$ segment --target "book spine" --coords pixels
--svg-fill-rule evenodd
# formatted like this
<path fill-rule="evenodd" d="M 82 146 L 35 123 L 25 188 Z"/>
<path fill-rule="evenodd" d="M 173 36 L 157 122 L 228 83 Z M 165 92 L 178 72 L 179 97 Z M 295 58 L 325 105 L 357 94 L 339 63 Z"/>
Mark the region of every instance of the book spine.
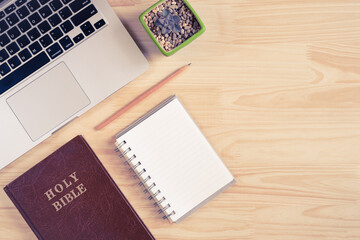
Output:
<path fill-rule="evenodd" d="M 6 185 L 3 189 L 20 213 L 26 222 L 30 227 L 34 233 L 37 237 L 38 239 L 42 240 L 43 238 L 35 227 L 31 220 L 30 219 L 23 210 L 20 205 L 15 198 L 8 187 Z"/>
<path fill-rule="evenodd" d="M 124 163 L 130 166 L 129 170 L 135 173 L 134 177 L 139 179 L 140 181 L 138 185 L 145 188 L 143 192 L 150 195 L 148 198 L 150 200 L 155 200 L 154 207 L 159 207 L 158 213 L 164 215 L 162 219 L 169 219 L 171 222 L 170 216 L 177 214 L 173 209 L 172 211 L 170 203 L 164 204 L 166 197 L 162 194 L 161 190 L 157 188 L 156 183 L 152 179 L 150 173 L 147 173 L 146 169 L 141 167 L 141 162 L 136 159 L 136 155 L 132 153 L 131 147 L 128 147 L 125 140 L 119 142 L 117 140 L 115 144 L 116 146 L 115 151 L 120 153 L 119 156 L 120 158 L 125 160 Z"/>

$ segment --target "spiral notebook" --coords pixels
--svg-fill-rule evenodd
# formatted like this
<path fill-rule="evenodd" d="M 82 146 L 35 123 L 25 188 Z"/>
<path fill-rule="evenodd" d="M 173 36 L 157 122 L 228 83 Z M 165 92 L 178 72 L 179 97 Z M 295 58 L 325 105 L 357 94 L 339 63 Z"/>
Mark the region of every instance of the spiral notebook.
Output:
<path fill-rule="evenodd" d="M 120 151 L 120 156 L 134 171 L 136 175 L 140 180 L 140 185 L 144 186 L 144 192 L 149 194 L 149 198 L 155 201 L 154 205 L 159 207 L 159 213 L 163 213 L 163 217 L 177 223 L 182 220 L 233 184 L 236 181 L 199 129 L 176 96 L 170 97 L 119 133 L 116 137 L 116 151 Z"/>

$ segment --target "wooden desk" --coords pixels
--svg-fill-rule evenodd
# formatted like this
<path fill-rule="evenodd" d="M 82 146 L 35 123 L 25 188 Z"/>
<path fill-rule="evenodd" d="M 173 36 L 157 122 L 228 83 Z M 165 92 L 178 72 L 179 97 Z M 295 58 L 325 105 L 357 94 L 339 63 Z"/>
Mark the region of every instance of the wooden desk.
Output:
<path fill-rule="evenodd" d="M 137 20 L 141 12 L 155 2 L 148 0 L 110 0 L 112 6 L 150 62 L 150 67 L 147 72 L 14 162 L 0 171 L 0 186 L 4 186 L 76 135 L 83 134 L 98 156 L 156 238 L 161 239 L 247 239 L 251 240 L 280 239 L 296 240 L 319 239 L 333 240 L 338 239 L 359 240 L 360 234 L 360 2 L 339 0 L 318 1 L 302 0 L 295 1 L 241 0 L 189 0 L 207 26 L 207 31 L 195 41 L 171 57 L 163 57 Z M 170 224 L 157 216 L 155 209 L 113 151 L 114 134 L 174 92 L 177 94 L 237 180 L 236 184 L 180 224 Z M 170 73 L 188 62 L 194 63 L 187 72 L 169 84 L 101 131 L 95 131 L 94 126 L 139 94 Z M 36 239 L 34 235 L 4 192 L 0 190 L 0 239 Z"/>

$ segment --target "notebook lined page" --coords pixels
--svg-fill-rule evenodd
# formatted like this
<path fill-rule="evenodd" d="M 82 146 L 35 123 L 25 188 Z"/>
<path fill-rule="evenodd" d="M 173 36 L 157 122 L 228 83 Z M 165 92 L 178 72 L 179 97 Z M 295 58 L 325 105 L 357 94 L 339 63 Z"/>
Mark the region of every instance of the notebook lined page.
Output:
<path fill-rule="evenodd" d="M 152 179 L 148 181 L 146 186 L 149 187 L 153 182 L 157 185 L 151 189 L 153 195 L 158 189 L 162 192 L 156 196 L 157 200 L 166 198 L 160 205 L 164 207 L 170 205 L 165 212 L 168 214 L 175 210 L 175 214 L 170 216 L 171 220 L 175 222 L 194 208 L 206 200 L 213 194 L 235 179 L 233 177 L 207 141 L 177 98 L 175 98 L 159 110 L 122 135 L 117 140 L 119 143 L 124 140 L 126 141 L 126 147 L 131 147 L 131 154 L 136 154 L 136 160 L 132 161 L 132 166 L 136 165 L 140 160 L 141 165 L 137 167 L 138 172 L 146 168 L 146 172 L 141 176 L 144 180 L 149 174 Z"/>

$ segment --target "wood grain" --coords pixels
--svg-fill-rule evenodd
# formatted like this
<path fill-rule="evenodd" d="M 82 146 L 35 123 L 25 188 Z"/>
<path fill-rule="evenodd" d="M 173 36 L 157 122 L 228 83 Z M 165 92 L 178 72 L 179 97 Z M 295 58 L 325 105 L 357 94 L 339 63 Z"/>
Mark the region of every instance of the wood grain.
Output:
<path fill-rule="evenodd" d="M 192 5 L 207 26 L 206 33 L 171 57 L 163 57 L 137 20 L 141 12 L 155 2 L 147 0 L 111 0 L 109 2 L 148 59 L 151 66 L 147 72 L 5 168 L 0 171 L 0 186 L 4 186 L 77 134 L 83 134 L 138 213 L 157 239 L 236 239 L 259 240 L 267 239 L 294 240 L 312 239 L 317 240 L 360 240 L 360 20 L 360 2 L 339 0 L 296 0 L 292 1 L 274 0 L 191 0 Z M 113 143 L 115 134 L 161 101 L 173 93 L 177 94 L 215 149 L 236 178 L 236 184 L 180 224 L 171 224 L 162 220 L 156 215 L 156 211 L 113 151 Z M 36 239 L 33 234 L 4 192 L 0 190 L 0 239 Z M 164 87 L 101 131 L 95 131 L 94 127 L 139 94 L 175 70 L 191 61 L 191 69 Z"/>

